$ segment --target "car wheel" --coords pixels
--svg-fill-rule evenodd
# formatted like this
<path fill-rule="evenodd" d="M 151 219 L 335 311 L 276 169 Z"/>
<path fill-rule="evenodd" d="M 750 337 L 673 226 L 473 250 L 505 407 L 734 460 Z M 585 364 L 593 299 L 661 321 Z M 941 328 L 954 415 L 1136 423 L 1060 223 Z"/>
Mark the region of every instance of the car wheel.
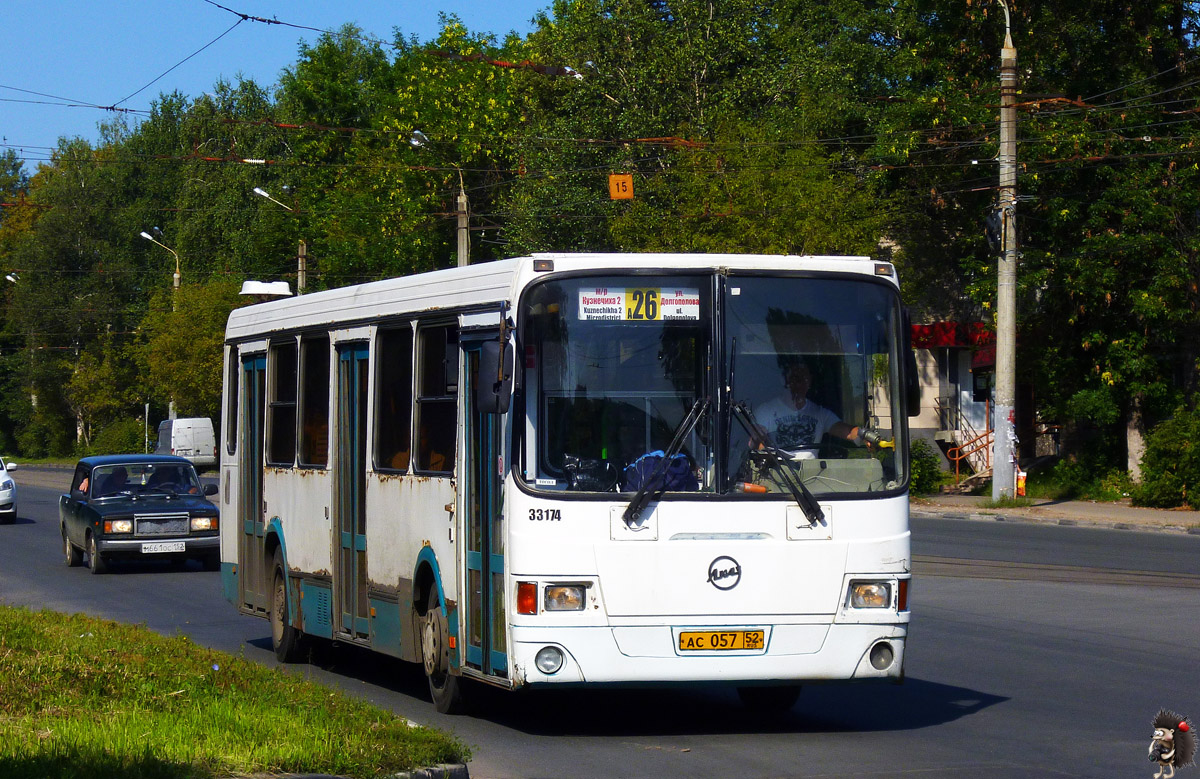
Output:
<path fill-rule="evenodd" d="M 752 710 L 769 713 L 782 713 L 791 709 L 797 701 L 802 688 L 798 686 L 780 686 L 750 687 L 737 687 L 737 692 L 744 706 Z"/>
<path fill-rule="evenodd" d="M 278 661 L 285 663 L 292 663 L 301 659 L 301 632 L 291 625 L 291 617 L 288 606 L 286 574 L 281 553 L 276 549 L 272 566 L 272 591 L 269 617 L 271 626 L 273 648 Z"/>
<path fill-rule="evenodd" d="M 448 621 L 435 590 L 431 590 L 427 600 L 425 613 L 422 620 L 422 657 L 432 699 L 438 712 L 448 714 L 464 713 L 465 707 L 461 677 L 450 674 L 448 643 Z"/>
<path fill-rule="evenodd" d="M 63 549 L 66 565 L 69 567 L 76 567 L 81 565 L 83 554 L 81 550 L 69 541 L 64 527 L 62 527 L 62 535 Z"/>
<path fill-rule="evenodd" d="M 108 568 L 107 562 L 97 549 L 97 542 L 95 534 L 90 534 L 87 540 L 88 548 L 89 568 L 92 574 L 102 574 L 107 572 Z"/>

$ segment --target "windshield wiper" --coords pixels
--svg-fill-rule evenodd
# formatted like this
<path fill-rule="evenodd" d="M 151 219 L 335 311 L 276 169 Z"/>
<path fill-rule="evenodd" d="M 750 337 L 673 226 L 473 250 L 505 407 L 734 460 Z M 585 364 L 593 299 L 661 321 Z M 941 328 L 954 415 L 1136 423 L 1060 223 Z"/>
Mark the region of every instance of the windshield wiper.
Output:
<path fill-rule="evenodd" d="M 776 447 L 764 429 L 758 425 L 752 414 L 742 401 L 731 405 L 731 412 L 746 431 L 752 442 L 756 439 L 761 442 L 758 451 L 764 455 L 773 468 L 779 480 L 789 491 L 809 521 L 809 526 L 814 527 L 824 522 L 825 518 L 817 499 L 784 461 L 790 459 L 785 452 Z"/>
<path fill-rule="evenodd" d="M 681 449 L 685 441 L 709 407 L 710 402 L 709 398 L 698 398 L 691 408 L 688 414 L 676 429 L 673 438 L 663 456 L 649 477 L 645 479 L 625 510 L 623 518 L 627 525 L 631 526 L 641 518 L 641 514 L 647 504 L 665 490 L 666 485 L 663 476 L 671 460 Z M 661 478 L 661 485 L 656 486 Z"/>

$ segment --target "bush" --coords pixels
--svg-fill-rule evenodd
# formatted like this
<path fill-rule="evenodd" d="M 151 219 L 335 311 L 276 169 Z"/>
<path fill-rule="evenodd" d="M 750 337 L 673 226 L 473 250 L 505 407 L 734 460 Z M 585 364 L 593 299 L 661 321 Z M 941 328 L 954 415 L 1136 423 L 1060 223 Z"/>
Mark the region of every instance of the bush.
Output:
<path fill-rule="evenodd" d="M 1058 461 L 1052 468 L 1029 476 L 1027 493 L 1030 497 L 1045 498 L 1055 500 L 1089 500 L 1111 502 L 1118 501 L 1129 495 L 1132 488 L 1127 471 L 1113 467 L 1102 457 L 1085 454 L 1078 459 Z"/>
<path fill-rule="evenodd" d="M 938 492 L 945 481 L 946 476 L 941 467 L 941 458 L 936 450 L 926 441 L 922 439 L 916 439 L 910 443 L 910 462 L 911 472 L 910 491 L 914 494 L 930 494 Z"/>
<path fill-rule="evenodd" d="M 1200 412 L 1180 408 L 1172 418 L 1158 425 L 1151 430 L 1146 440 L 1146 450 L 1141 464 L 1143 482 L 1134 488 L 1132 495 L 1134 505 L 1166 508 L 1185 506 L 1200 510 Z"/>
<path fill-rule="evenodd" d="M 34 409 L 31 420 L 18 434 L 18 447 L 22 456 L 26 458 L 39 458 L 64 456 L 70 453 L 73 445 L 73 430 L 68 430 L 65 420 L 39 407 Z"/>
<path fill-rule="evenodd" d="M 92 441 L 85 454 L 120 454 L 143 453 L 145 446 L 145 433 L 142 421 L 137 419 L 126 419 L 114 422 L 103 428 L 93 437 Z"/>

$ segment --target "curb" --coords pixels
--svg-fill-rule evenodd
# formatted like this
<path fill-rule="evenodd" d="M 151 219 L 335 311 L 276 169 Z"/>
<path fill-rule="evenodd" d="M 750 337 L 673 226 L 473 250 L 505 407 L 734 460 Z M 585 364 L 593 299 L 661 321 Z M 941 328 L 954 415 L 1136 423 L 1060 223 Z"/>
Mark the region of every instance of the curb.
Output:
<path fill-rule="evenodd" d="M 439 765 L 386 775 L 383 779 L 469 779 L 469 773 L 466 764 L 441 764 Z M 255 774 L 246 779 L 347 779 L 343 776 L 323 774 L 280 774 L 260 775 Z"/>
<path fill-rule="evenodd" d="M 932 510 L 910 510 L 910 517 L 920 519 L 945 519 L 975 521 L 987 521 L 1079 527 L 1123 530 L 1139 532 L 1163 532 L 1181 534 L 1200 535 L 1200 527 L 1186 527 L 1181 525 L 1132 523 L 1128 522 L 1054 517 L 1036 517 L 1032 516 L 978 512 L 969 514 L 956 511 L 941 512 Z"/>
<path fill-rule="evenodd" d="M 388 779 L 469 779 L 469 773 L 466 764 L 442 764 L 437 766 L 419 769 L 413 771 L 394 774 Z"/>

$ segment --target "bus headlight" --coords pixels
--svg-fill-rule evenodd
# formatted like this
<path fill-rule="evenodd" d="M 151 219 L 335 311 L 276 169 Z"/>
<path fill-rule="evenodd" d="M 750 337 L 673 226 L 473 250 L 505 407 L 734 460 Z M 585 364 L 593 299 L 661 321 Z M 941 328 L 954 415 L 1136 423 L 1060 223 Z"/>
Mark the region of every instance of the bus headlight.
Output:
<path fill-rule="evenodd" d="M 120 519 L 118 520 L 106 520 L 104 523 L 104 533 L 133 533 L 133 523 L 131 519 Z"/>
<path fill-rule="evenodd" d="M 891 604 L 891 588 L 888 582 L 851 582 L 849 590 L 849 603 L 852 608 L 889 608 Z"/>
<path fill-rule="evenodd" d="M 545 587 L 544 600 L 544 607 L 546 611 L 580 611 L 584 609 L 585 603 L 586 585 L 549 585 Z"/>
<path fill-rule="evenodd" d="M 564 658 L 561 650 L 553 646 L 546 646 L 539 650 L 535 657 L 535 664 L 540 671 L 548 676 L 557 673 L 562 667 Z"/>

